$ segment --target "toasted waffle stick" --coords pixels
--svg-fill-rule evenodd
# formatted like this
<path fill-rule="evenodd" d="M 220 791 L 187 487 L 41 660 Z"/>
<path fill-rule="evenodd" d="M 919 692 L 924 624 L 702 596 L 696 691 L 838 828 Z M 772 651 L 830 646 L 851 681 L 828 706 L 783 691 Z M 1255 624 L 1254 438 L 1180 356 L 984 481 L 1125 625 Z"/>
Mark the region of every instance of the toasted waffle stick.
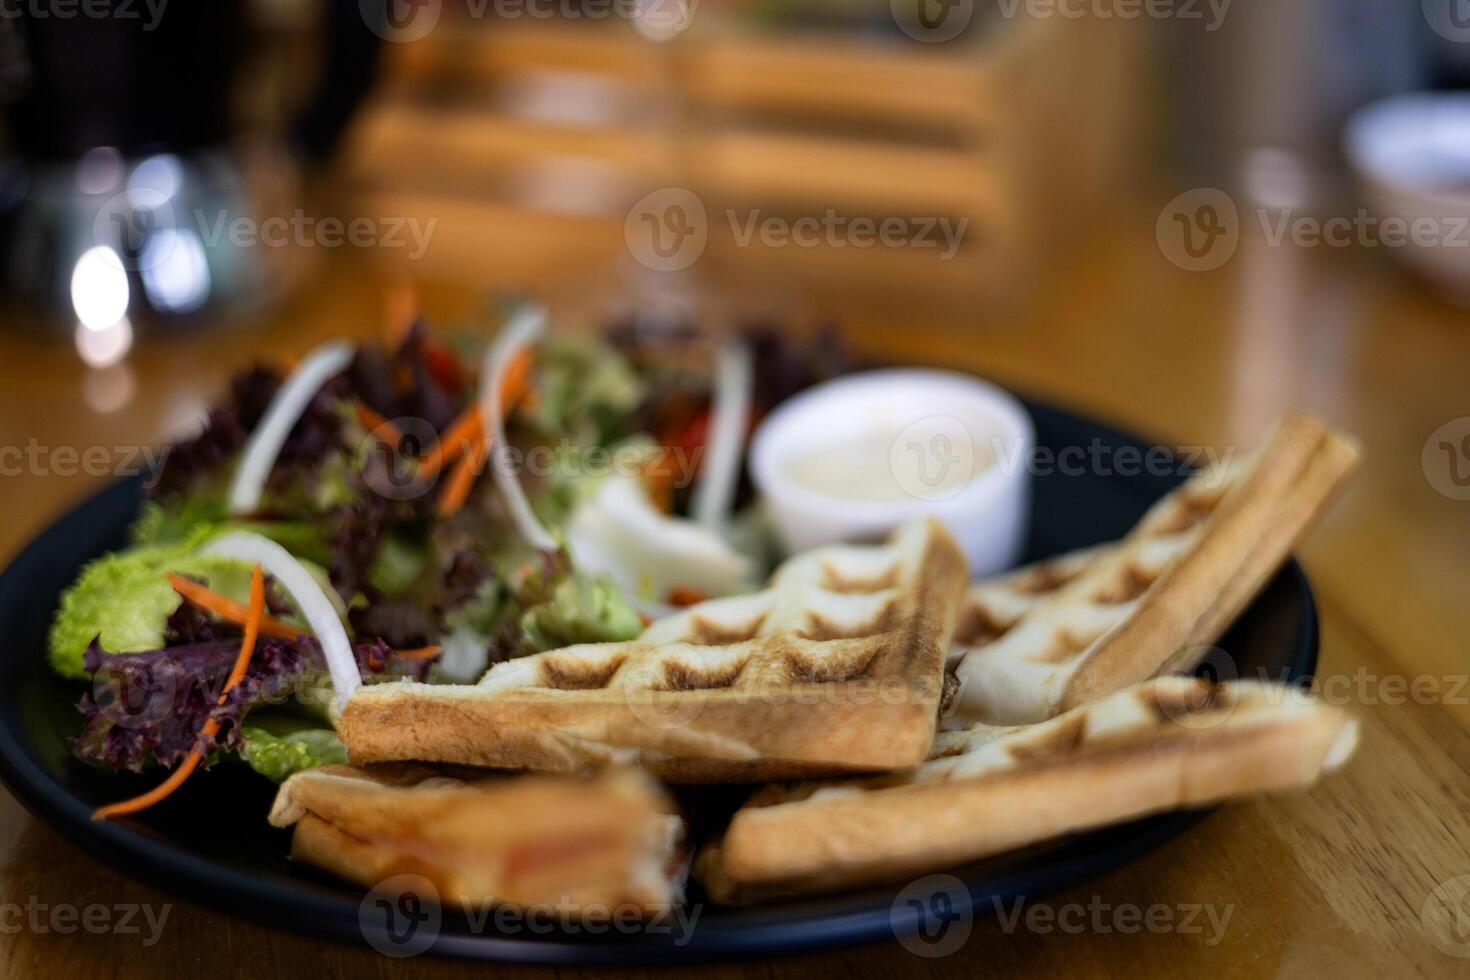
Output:
<path fill-rule="evenodd" d="M 827 548 L 797 556 L 780 566 L 763 592 L 703 603 L 653 625 L 634 642 L 570 647 L 496 665 L 477 685 L 452 686 L 400 683 L 364 686 L 345 707 L 339 730 L 354 763 L 405 759 L 574 773 L 620 761 L 638 761 L 667 780 L 681 782 L 747 781 L 893 769 L 921 763 L 932 739 L 946 656 L 964 594 L 964 559 L 941 525 L 933 521 L 908 524 L 883 546 Z"/>
<path fill-rule="evenodd" d="M 1014 724 L 1040 721 L 1163 672 L 1191 669 L 1283 561 L 1357 464 L 1357 450 L 1318 420 L 1298 413 L 1283 419 L 1264 448 L 1225 467 L 1202 472 L 1156 504 L 1122 542 L 1054 559 L 972 588 L 950 658 L 958 690 L 945 709 L 946 728 L 972 723 Z"/>
<path fill-rule="evenodd" d="M 929 873 L 1065 835 L 1171 809 L 1204 805 L 1243 795 L 1307 785 L 1343 764 L 1356 746 L 1357 724 L 1344 711 L 1312 701 L 1299 689 L 1249 680 L 1216 685 L 1194 678 L 1164 676 L 1039 724 L 1000 729 L 982 725 L 937 736 L 931 759 L 915 770 L 851 782 L 768 787 L 735 815 L 723 839 L 700 855 L 695 869 L 716 900 L 737 903 L 835 889 Z"/>
<path fill-rule="evenodd" d="M 649 914 L 681 900 L 683 881 L 683 826 L 664 794 L 641 772 L 613 770 L 589 780 L 550 776 L 512 776 L 461 771 L 449 777 L 445 770 L 419 765 L 394 764 L 376 767 L 326 766 L 297 773 L 281 786 L 269 819 L 277 827 L 294 826 L 292 857 L 370 888 L 398 874 L 417 874 L 428 881 L 442 903 L 493 903 L 553 907 L 575 914 L 586 909 L 602 914 L 630 907 Z"/>

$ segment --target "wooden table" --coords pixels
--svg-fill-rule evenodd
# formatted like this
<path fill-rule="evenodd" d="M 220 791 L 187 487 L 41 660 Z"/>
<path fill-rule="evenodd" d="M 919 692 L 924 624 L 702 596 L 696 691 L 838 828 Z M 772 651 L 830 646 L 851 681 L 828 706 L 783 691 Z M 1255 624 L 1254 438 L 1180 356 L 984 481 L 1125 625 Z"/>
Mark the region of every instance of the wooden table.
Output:
<path fill-rule="evenodd" d="M 1231 805 L 1136 864 L 1046 900 L 1052 908 L 1204 904 L 1230 919 L 1218 944 L 1203 934 L 1005 929 L 993 916 L 978 922 L 960 953 L 922 960 L 893 943 L 748 966 L 809 974 L 920 972 L 955 976 L 994 971 L 1046 974 L 1467 975 L 1470 959 L 1452 957 L 1433 944 L 1470 954 L 1470 933 L 1427 927 L 1421 913 L 1434 888 L 1470 871 L 1470 693 L 1463 681 L 1470 666 L 1470 504 L 1438 493 L 1420 460 L 1425 441 L 1442 423 L 1470 414 L 1470 316 L 1437 302 L 1374 254 L 1327 249 L 1296 254 L 1251 243 L 1217 273 L 1187 273 L 1168 264 L 1155 244 L 1149 221 L 1119 227 L 1048 281 L 1026 313 L 1007 323 L 978 327 L 960 311 L 911 319 L 847 310 L 844 318 L 860 348 L 887 357 L 974 369 L 1176 444 L 1253 445 L 1273 417 L 1291 405 L 1313 409 L 1362 439 L 1366 462 L 1359 477 L 1303 550 L 1324 616 L 1321 675 L 1339 680 L 1328 692 L 1351 703 L 1366 725 L 1361 749 L 1350 767 L 1309 794 Z M 330 263 L 321 284 L 267 324 L 180 341 L 142 341 L 124 366 L 98 372 L 81 367 L 68 345 L 6 334 L 0 359 L 0 446 L 129 446 L 156 442 L 196 413 L 252 352 L 301 351 L 321 337 L 373 329 L 379 315 L 372 271 L 353 259 Z M 174 902 L 158 945 L 144 949 L 139 935 L 61 935 L 22 927 L 0 907 L 0 975 L 52 978 L 212 974 L 451 976 L 466 967 L 424 960 L 399 961 L 297 937 Z M 0 794 L 0 903 L 169 903 L 172 899 L 102 868 Z M 0 554 L 8 555 L 102 478 L 51 472 L 1 478 Z M 446 286 L 425 291 L 430 314 L 463 308 L 468 291 Z M 1417 677 L 1437 682 L 1442 698 L 1402 704 L 1404 686 Z M 718 964 L 711 973 L 732 975 L 748 967 Z"/>

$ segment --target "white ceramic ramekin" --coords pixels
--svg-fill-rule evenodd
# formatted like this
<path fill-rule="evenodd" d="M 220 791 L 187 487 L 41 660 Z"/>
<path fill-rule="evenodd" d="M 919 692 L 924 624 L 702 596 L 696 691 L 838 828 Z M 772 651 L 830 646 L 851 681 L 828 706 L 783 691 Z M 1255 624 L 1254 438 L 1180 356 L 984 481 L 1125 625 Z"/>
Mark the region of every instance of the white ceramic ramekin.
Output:
<path fill-rule="evenodd" d="M 941 520 L 967 556 L 972 576 L 989 575 L 1015 565 L 1024 548 L 1030 505 L 1029 462 L 1034 440 L 1032 421 L 1018 401 L 1004 390 L 970 376 L 945 371 L 898 369 L 859 373 L 817 386 L 784 403 L 761 423 L 751 443 L 750 459 L 753 478 L 785 547 L 794 552 L 836 542 L 876 540 L 907 520 L 928 516 Z"/>
<path fill-rule="evenodd" d="M 1378 221 L 1372 245 L 1382 244 L 1442 289 L 1446 298 L 1462 306 L 1470 306 L 1470 239 L 1465 232 L 1470 218 L 1470 193 L 1465 189 L 1470 172 L 1470 95 L 1460 92 L 1415 92 L 1382 99 L 1359 110 L 1346 122 L 1344 140 L 1347 158 L 1358 179 L 1365 201 Z"/>

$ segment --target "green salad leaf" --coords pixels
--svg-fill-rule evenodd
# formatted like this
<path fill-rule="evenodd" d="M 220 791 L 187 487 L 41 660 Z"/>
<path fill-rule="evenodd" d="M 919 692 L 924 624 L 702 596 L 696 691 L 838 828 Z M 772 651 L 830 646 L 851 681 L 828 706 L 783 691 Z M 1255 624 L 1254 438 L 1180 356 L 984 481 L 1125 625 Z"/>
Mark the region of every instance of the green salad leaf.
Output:
<path fill-rule="evenodd" d="M 246 563 L 198 554 L 193 546 L 180 544 L 137 546 L 99 558 L 88 564 L 64 594 L 49 635 L 49 658 L 54 669 L 65 678 L 86 679 L 82 655 L 95 637 L 109 653 L 143 651 L 163 646 L 166 622 L 182 601 L 165 578 L 169 571 L 206 579 L 211 589 L 243 602 L 249 598 L 250 567 Z"/>
<path fill-rule="evenodd" d="M 538 352 L 538 402 L 530 420 L 535 427 L 582 445 L 606 445 L 627 434 L 632 415 L 644 397 L 645 384 L 626 359 L 604 343 L 587 336 L 565 336 L 546 341 Z"/>
<path fill-rule="evenodd" d="M 256 772 L 278 783 L 297 772 L 318 766 L 332 764 L 344 764 L 347 760 L 345 747 L 333 730 L 325 728 L 301 728 L 283 733 L 273 733 L 263 727 L 248 725 L 241 728 L 243 743 L 241 754 L 244 761 Z"/>
<path fill-rule="evenodd" d="M 642 621 L 609 578 L 603 576 L 592 578 L 573 572 L 557 582 L 550 599 L 532 606 L 522 614 L 520 625 L 536 650 L 547 650 L 582 643 L 614 642 L 634 639 L 643 631 Z"/>
<path fill-rule="evenodd" d="M 227 517 L 223 497 L 219 494 L 200 491 L 185 495 L 175 494 L 168 504 L 155 500 L 146 501 L 129 531 L 131 542 L 136 545 L 160 545 L 177 544 L 188 541 L 203 529 L 223 522 Z"/>
<path fill-rule="evenodd" d="M 368 581 L 380 591 L 390 596 L 407 594 L 430 573 L 430 553 L 427 541 L 421 536 L 415 536 L 404 533 L 389 533 L 384 539 L 378 554 L 369 570 Z"/>
<path fill-rule="evenodd" d="M 265 520 L 232 518 L 226 512 L 223 499 L 216 495 L 196 491 L 188 494 L 174 494 L 165 501 L 151 500 L 145 502 L 129 531 L 130 543 L 139 546 L 179 546 L 200 541 L 228 531 L 249 531 L 273 539 L 298 557 L 323 565 L 330 560 L 330 549 L 324 540 L 320 522 L 307 520 Z"/>

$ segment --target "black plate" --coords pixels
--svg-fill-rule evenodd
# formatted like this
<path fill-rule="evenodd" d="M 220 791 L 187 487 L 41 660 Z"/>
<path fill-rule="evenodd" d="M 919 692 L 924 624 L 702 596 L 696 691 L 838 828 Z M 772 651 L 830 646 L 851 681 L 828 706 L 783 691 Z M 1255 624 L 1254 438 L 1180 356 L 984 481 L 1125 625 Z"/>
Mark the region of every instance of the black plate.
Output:
<path fill-rule="evenodd" d="M 288 833 L 270 828 L 264 818 L 274 787 L 242 768 L 225 765 L 194 779 L 168 801 L 135 820 L 93 823 L 89 815 L 96 806 L 132 795 L 157 779 L 101 774 L 72 760 L 65 740 L 79 729 L 78 686 L 54 678 L 45 662 L 46 633 L 61 591 L 72 581 L 83 562 L 121 544 L 124 532 L 140 502 L 137 481 L 114 485 L 77 507 L 38 537 L 0 577 L 0 632 L 8 641 L 0 661 L 0 773 L 14 794 L 44 822 L 100 860 L 150 884 L 237 915 L 314 935 L 361 943 L 365 938 L 359 918 L 364 892 L 288 862 Z M 921 923 L 925 905 L 907 902 L 896 885 L 750 909 L 703 908 L 690 937 L 673 930 L 624 935 L 503 933 L 446 910 L 431 952 L 484 959 L 566 964 L 626 963 L 804 950 L 911 934 Z M 1036 897 L 1120 866 L 1184 831 L 1205 814 L 1189 810 L 1136 821 L 1012 858 L 955 869 L 954 901 L 981 916 L 1017 896 Z M 1151 503 L 1181 481 L 1183 473 L 1082 473 L 1058 454 L 1058 465 L 1035 475 L 1031 559 L 1120 537 Z M 1314 601 L 1300 568 L 1293 561 L 1276 576 L 1220 643 L 1240 673 L 1296 680 L 1310 677 L 1316 664 L 1317 630 Z M 1040 452 L 1105 452 L 1122 467 L 1121 447 L 1147 448 L 1131 437 L 1055 408 L 1030 402 Z M 737 799 L 729 789 L 702 797 L 700 810 L 719 812 Z M 696 884 L 690 902 L 704 902 Z"/>

